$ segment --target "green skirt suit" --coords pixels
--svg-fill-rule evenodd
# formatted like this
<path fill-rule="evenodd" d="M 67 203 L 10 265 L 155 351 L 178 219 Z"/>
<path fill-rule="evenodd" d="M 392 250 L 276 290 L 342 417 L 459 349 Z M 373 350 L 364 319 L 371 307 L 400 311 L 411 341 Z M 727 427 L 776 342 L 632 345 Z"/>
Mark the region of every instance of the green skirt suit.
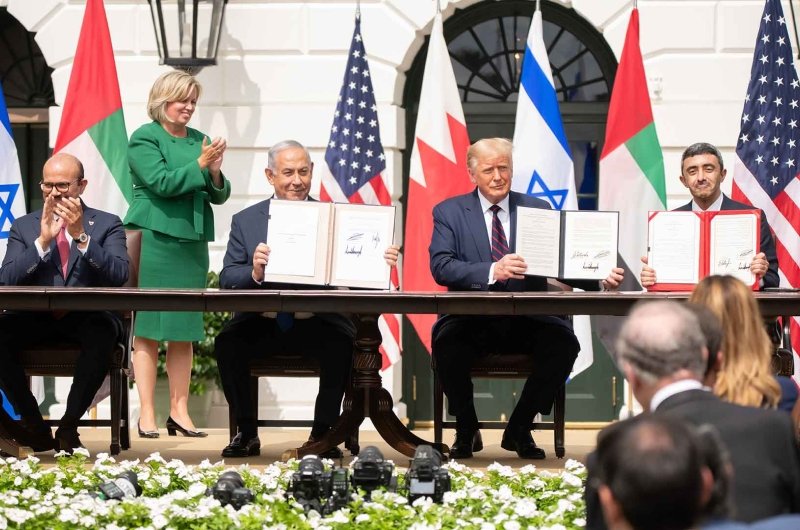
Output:
<path fill-rule="evenodd" d="M 142 230 L 142 240 L 139 277 L 139 286 L 145 288 L 204 288 L 209 265 L 208 242 L 214 239 L 213 213 L 210 204 L 223 204 L 230 197 L 230 182 L 223 176 L 223 188 L 216 188 L 207 169 L 201 170 L 198 164 L 204 133 L 187 127 L 187 136 L 183 138 L 171 136 L 158 122 L 154 121 L 137 129 L 131 137 L 128 149 L 128 160 L 133 186 L 133 198 L 125 220 L 125 227 Z M 141 311 L 136 314 L 134 335 L 158 341 L 197 341 L 205 338 L 202 312 Z"/>

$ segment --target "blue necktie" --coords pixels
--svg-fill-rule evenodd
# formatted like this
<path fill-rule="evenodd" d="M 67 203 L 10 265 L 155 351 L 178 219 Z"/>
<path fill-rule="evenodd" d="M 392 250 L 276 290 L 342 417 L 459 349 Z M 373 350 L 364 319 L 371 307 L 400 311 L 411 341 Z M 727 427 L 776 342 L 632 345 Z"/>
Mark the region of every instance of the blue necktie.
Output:
<path fill-rule="evenodd" d="M 294 320 L 293 313 L 289 312 L 278 312 L 276 315 L 276 322 L 281 331 L 285 332 L 292 328 Z"/>

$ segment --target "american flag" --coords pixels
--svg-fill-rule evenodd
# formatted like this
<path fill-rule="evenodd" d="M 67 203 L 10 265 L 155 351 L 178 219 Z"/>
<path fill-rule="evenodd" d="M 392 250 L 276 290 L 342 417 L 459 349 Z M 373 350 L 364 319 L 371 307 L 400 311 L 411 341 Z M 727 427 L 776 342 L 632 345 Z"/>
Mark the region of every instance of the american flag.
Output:
<path fill-rule="evenodd" d="M 391 196 L 385 179 L 386 159 L 381 141 L 376 103 L 373 91 L 370 71 L 360 29 L 360 16 L 357 15 L 342 87 L 339 95 L 325 157 L 329 172 L 324 172 L 320 194 L 321 200 L 326 201 L 370 204 L 391 205 Z M 380 349 L 383 356 L 383 369 L 400 359 L 400 316 L 393 314 L 384 314 L 378 323 L 384 340 Z M 392 270 L 392 286 L 395 290 L 398 284 L 397 271 Z"/>
<path fill-rule="evenodd" d="M 800 237 L 797 232 L 800 225 L 800 181 L 797 175 L 800 158 L 800 83 L 793 61 L 793 56 L 785 18 L 779 0 L 767 0 L 760 24 L 748 88 L 741 118 L 741 129 L 736 149 L 737 158 L 734 169 L 733 198 L 751 204 L 765 212 L 771 227 L 775 233 L 781 285 L 785 287 L 800 287 Z M 797 357 L 800 346 L 800 328 L 797 317 L 792 317 L 791 332 L 796 368 L 800 361 Z"/>

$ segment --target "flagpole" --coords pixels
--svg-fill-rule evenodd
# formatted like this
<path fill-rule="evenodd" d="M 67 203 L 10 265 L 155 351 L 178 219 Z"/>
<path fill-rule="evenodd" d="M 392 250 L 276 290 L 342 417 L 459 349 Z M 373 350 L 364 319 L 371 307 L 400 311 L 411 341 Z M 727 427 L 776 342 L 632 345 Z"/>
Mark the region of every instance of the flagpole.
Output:
<path fill-rule="evenodd" d="M 357 0 L 356 5 L 356 18 L 359 19 L 360 19 L 361 13 L 360 8 L 360 4 L 361 4 L 360 0 Z"/>
<path fill-rule="evenodd" d="M 536 0 L 536 11 L 541 11 L 541 0 Z"/>
<path fill-rule="evenodd" d="M 633 8 L 636 9 L 638 8 L 638 2 L 637 0 L 633 0 Z"/>
<path fill-rule="evenodd" d="M 440 0 L 436 0 L 436 12 L 437 14 L 441 14 L 441 9 Z"/>

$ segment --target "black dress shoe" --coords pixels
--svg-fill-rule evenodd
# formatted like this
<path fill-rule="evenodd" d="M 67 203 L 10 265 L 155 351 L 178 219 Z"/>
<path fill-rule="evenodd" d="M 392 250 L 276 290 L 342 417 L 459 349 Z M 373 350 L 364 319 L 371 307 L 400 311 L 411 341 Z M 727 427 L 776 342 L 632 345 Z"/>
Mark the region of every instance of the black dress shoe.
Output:
<path fill-rule="evenodd" d="M 477 452 L 483 449 L 482 437 L 479 430 L 475 429 L 457 429 L 455 439 L 452 446 L 450 447 L 449 458 L 454 459 L 464 459 L 473 457 L 473 452 Z"/>
<path fill-rule="evenodd" d="M 343 458 L 343 452 L 337 445 L 327 450 L 317 454 L 320 458 L 339 459 Z M 319 440 L 313 436 L 309 436 L 308 440 L 301 447 L 305 447 L 311 444 L 319 442 Z"/>
<path fill-rule="evenodd" d="M 41 418 L 33 420 L 23 418 L 19 420 L 15 420 L 9 416 L 4 409 L 0 408 L 0 423 L 9 436 L 22 446 L 30 447 L 35 452 L 48 451 L 54 449 L 54 440 L 50 427 L 47 426 Z"/>
<path fill-rule="evenodd" d="M 182 426 L 173 420 L 170 415 L 166 422 L 166 426 L 169 436 L 176 436 L 176 432 L 180 432 L 183 436 L 190 437 L 207 437 L 209 433 L 201 431 L 187 429 Z"/>
<path fill-rule="evenodd" d="M 511 451 L 515 451 L 521 459 L 545 459 L 545 453 L 543 449 L 537 447 L 529 430 L 525 429 L 511 429 L 507 428 L 504 432 L 501 443 L 501 448 Z"/>
<path fill-rule="evenodd" d="M 69 454 L 73 453 L 75 449 L 84 447 L 80 441 L 79 435 L 76 429 L 57 429 L 55 435 L 55 451 L 63 451 Z"/>
<path fill-rule="evenodd" d="M 222 456 L 232 458 L 255 456 L 260 455 L 260 440 L 257 435 L 246 439 L 240 431 L 234 438 L 222 451 Z"/>
<path fill-rule="evenodd" d="M 138 436 L 142 438 L 154 439 L 159 438 L 160 434 L 159 434 L 158 430 L 148 431 L 143 431 L 140 426 L 140 422 L 137 422 L 137 426 Z"/>

